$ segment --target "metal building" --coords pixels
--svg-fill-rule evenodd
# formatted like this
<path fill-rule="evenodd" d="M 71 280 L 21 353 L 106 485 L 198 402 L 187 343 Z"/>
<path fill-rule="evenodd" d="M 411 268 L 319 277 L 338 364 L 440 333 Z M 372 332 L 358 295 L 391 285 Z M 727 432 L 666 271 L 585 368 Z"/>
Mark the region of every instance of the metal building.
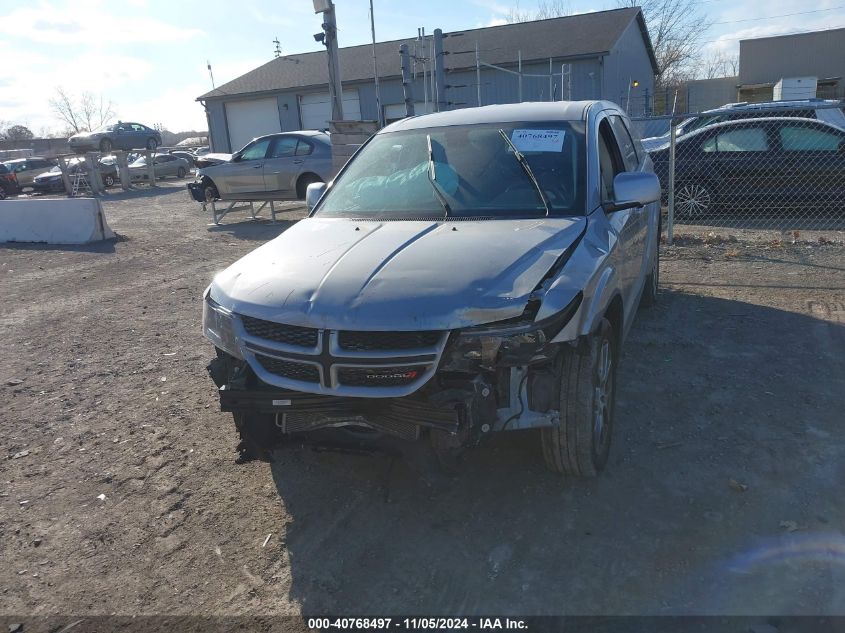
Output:
<path fill-rule="evenodd" d="M 604 98 L 626 105 L 648 103 L 648 93 L 653 91 L 657 64 L 640 8 L 626 8 L 557 18 L 445 33 L 443 41 L 446 90 L 438 99 L 443 110 L 481 105 L 527 101 Z M 331 110 L 328 94 L 326 52 L 322 51 L 279 57 L 197 98 L 206 108 L 212 149 L 223 152 L 235 151 L 256 136 L 280 131 L 327 128 Z M 434 109 L 430 80 L 424 81 L 422 58 L 428 57 L 427 69 L 431 70 L 431 37 L 383 42 L 376 44 L 383 120 L 389 121 L 405 116 L 399 49 L 404 43 L 418 60 L 412 86 L 416 114 Z M 379 114 L 375 92 L 371 44 L 341 48 L 339 54 L 345 119 L 379 120 Z M 512 72 L 522 67 L 522 78 Z"/>
<path fill-rule="evenodd" d="M 777 83 L 782 80 L 808 78 L 815 78 L 813 94 L 792 95 L 791 98 L 845 98 L 845 28 L 839 28 L 805 33 L 740 40 L 739 99 L 745 101 L 767 101 L 773 99 Z"/>

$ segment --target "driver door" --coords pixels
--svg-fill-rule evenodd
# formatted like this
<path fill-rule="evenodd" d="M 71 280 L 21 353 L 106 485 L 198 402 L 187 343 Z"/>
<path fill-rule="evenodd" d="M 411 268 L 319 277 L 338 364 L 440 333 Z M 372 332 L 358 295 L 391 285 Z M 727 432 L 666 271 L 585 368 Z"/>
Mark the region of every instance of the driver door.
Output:
<path fill-rule="evenodd" d="M 264 171 L 265 159 L 272 140 L 271 138 L 264 138 L 253 141 L 246 146 L 233 158 L 232 162 L 222 165 L 221 175 L 214 178 L 221 193 L 236 195 L 257 195 L 265 193 L 264 178 Z"/>
<path fill-rule="evenodd" d="M 644 251 L 642 236 L 644 232 L 643 215 L 643 207 L 626 209 L 605 213 L 612 230 L 617 236 L 616 254 L 612 259 L 623 298 L 625 309 L 625 321 L 626 329 L 632 315 L 631 306 L 635 305 L 635 293 L 639 291 L 639 278 Z M 604 118 L 599 125 L 598 138 L 601 196 L 602 204 L 616 201 L 613 189 L 613 181 L 616 175 L 626 171 L 624 160 L 608 118 Z"/>

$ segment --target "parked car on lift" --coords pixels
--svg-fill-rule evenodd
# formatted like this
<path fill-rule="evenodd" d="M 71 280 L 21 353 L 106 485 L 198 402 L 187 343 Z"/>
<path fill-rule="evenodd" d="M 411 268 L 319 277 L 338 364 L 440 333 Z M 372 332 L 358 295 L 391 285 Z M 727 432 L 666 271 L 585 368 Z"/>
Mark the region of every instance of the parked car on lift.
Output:
<path fill-rule="evenodd" d="M 94 151 L 110 152 L 115 149 L 127 150 L 132 149 L 145 149 L 154 150 L 163 143 L 159 131 L 138 123 L 124 122 L 118 122 L 117 124 L 107 125 L 95 131 L 80 133 L 70 137 L 68 141 L 71 150 L 75 152 Z"/>
<path fill-rule="evenodd" d="M 793 117 L 766 117 L 721 122 L 704 127 L 677 139 L 675 175 L 675 214 L 687 218 L 705 217 L 716 211 L 758 209 L 771 210 L 797 208 L 806 209 L 845 209 L 845 130 L 818 120 Z M 650 152 L 665 195 L 668 187 L 669 148 Z"/>
<path fill-rule="evenodd" d="M 9 167 L 2 163 L 0 163 L 0 199 L 4 199 L 9 196 L 17 194 L 20 190 L 16 175 Z"/>
<path fill-rule="evenodd" d="M 56 165 L 56 160 L 40 157 L 29 157 L 27 158 L 15 159 L 3 162 L 16 175 L 18 186 L 21 190 L 32 186 L 32 182 L 37 175 L 45 170 L 49 169 Z"/>
<path fill-rule="evenodd" d="M 181 179 L 186 177 L 191 167 L 186 159 L 170 154 L 155 154 L 153 157 L 153 166 L 155 177 L 158 179 L 166 177 L 175 177 Z M 128 166 L 131 180 L 146 180 L 149 178 L 147 156 L 141 156 Z"/>
<path fill-rule="evenodd" d="M 61 192 L 65 190 L 60 167 L 56 166 L 48 171 L 40 174 L 33 179 L 32 186 L 36 192 L 45 193 Z M 98 166 L 102 182 L 105 187 L 113 187 L 118 180 L 118 171 L 115 156 L 105 156 L 99 160 Z M 83 158 L 74 158 L 69 161 L 68 171 L 71 176 L 81 172 L 87 172 L 87 167 Z"/>
<path fill-rule="evenodd" d="M 676 125 L 676 139 L 694 131 L 715 123 L 740 119 L 763 117 L 797 117 L 822 120 L 845 131 L 845 113 L 842 108 L 843 102 L 835 100 L 810 99 L 800 100 L 754 103 L 737 103 L 729 104 L 704 112 L 701 116 L 688 118 Z M 662 135 L 643 139 L 642 143 L 646 151 L 656 151 L 669 145 L 669 131 Z"/>
<path fill-rule="evenodd" d="M 199 169 L 194 186 L 190 188 L 195 198 L 200 197 L 207 201 L 217 199 L 261 199 L 269 196 L 279 199 L 304 199 L 308 184 L 331 181 L 335 173 L 332 158 L 332 148 L 328 134 L 316 131 L 301 131 L 274 134 L 256 138 L 239 151 L 233 154 L 230 161 L 221 164 Z"/>

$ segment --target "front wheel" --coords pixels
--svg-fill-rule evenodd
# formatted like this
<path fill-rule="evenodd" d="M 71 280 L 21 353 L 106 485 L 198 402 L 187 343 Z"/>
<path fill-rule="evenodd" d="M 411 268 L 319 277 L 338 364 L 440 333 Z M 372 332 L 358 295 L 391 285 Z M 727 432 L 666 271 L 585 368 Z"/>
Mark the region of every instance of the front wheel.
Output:
<path fill-rule="evenodd" d="M 177 176 L 180 180 L 181 179 L 185 178 L 186 174 L 186 171 L 184 167 L 181 167 L 178 169 Z"/>
<path fill-rule="evenodd" d="M 100 151 L 104 153 L 112 152 L 113 147 L 112 142 L 108 139 L 103 139 L 100 143 Z"/>
<path fill-rule="evenodd" d="M 579 477 L 594 477 L 605 467 L 608 459 L 612 433 L 615 396 L 615 379 L 617 359 L 616 338 L 613 328 L 607 319 L 602 319 L 598 329 L 589 339 L 588 351 L 583 353 L 567 350 L 562 356 L 557 369 L 560 388 L 560 426 L 541 429 L 541 440 L 544 459 L 547 466 L 551 471 Z"/>
<path fill-rule="evenodd" d="M 103 183 L 105 187 L 110 187 L 114 186 L 115 182 L 115 179 L 113 175 L 108 174 L 103 176 Z"/>
<path fill-rule="evenodd" d="M 640 302 L 640 306 L 649 307 L 653 306 L 657 303 L 658 295 L 659 274 L 660 258 L 660 244 L 661 232 L 660 225 L 658 225 L 658 230 L 654 252 L 652 269 L 646 278 Z"/>
<path fill-rule="evenodd" d="M 203 187 L 204 198 L 206 202 L 211 202 L 220 197 L 217 189 L 215 185 L 210 182 L 206 182 Z"/>

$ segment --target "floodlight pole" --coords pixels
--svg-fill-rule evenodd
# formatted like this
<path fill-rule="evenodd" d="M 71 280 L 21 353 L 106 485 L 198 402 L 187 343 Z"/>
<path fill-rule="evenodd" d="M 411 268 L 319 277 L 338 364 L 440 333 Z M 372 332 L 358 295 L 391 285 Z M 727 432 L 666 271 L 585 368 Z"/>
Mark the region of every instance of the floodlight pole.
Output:
<path fill-rule="evenodd" d="M 384 125 L 384 119 L 381 104 L 379 82 L 376 53 L 376 40 L 374 22 L 373 0 L 370 0 L 370 17 L 371 25 L 372 45 L 373 67 L 375 86 L 376 102 L 378 114 L 378 122 L 380 127 Z"/>

